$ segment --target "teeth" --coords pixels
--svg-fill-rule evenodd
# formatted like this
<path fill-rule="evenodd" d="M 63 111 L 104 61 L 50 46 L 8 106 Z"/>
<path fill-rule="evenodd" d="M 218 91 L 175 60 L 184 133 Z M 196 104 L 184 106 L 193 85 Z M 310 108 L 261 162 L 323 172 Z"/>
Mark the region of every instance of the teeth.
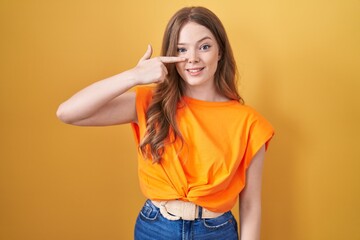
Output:
<path fill-rule="evenodd" d="M 195 73 L 200 71 L 203 69 L 189 69 L 187 70 L 191 73 Z"/>

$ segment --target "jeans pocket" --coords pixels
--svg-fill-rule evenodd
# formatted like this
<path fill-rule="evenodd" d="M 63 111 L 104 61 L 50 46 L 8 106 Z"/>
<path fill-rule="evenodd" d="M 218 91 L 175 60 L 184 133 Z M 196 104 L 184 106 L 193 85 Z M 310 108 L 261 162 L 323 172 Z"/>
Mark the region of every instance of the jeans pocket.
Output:
<path fill-rule="evenodd" d="M 146 201 L 143 207 L 140 212 L 139 216 L 144 220 L 153 221 L 157 219 L 160 212 L 158 208 L 156 208 L 149 200 L 147 201 Z"/>
<path fill-rule="evenodd" d="M 215 230 L 221 228 L 229 227 L 229 226 L 233 228 L 237 231 L 237 225 L 236 220 L 230 211 L 229 211 L 218 217 L 210 219 L 205 219 L 204 218 L 203 223 L 206 228 Z"/>

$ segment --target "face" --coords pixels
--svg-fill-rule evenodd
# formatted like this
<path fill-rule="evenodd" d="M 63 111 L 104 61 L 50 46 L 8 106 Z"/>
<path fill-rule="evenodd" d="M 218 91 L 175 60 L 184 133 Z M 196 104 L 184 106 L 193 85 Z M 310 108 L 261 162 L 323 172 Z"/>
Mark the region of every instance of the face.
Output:
<path fill-rule="evenodd" d="M 187 22 L 181 29 L 179 33 L 178 48 L 178 56 L 188 59 L 184 62 L 176 63 L 176 67 L 179 74 L 185 82 L 187 90 L 192 88 L 208 90 L 211 89 L 215 89 L 214 84 L 214 75 L 217 69 L 218 63 L 220 59 L 219 48 L 215 38 L 208 28 L 193 22 Z"/>

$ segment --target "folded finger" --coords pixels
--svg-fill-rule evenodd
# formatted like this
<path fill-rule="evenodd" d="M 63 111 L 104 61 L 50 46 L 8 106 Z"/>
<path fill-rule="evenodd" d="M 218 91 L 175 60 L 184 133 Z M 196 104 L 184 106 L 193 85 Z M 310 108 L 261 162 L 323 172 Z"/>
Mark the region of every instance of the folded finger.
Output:
<path fill-rule="evenodd" d="M 162 66 L 161 65 L 163 72 L 164 70 L 165 75 L 169 74 L 168 73 L 168 71 L 165 65 L 161 64 Z"/>

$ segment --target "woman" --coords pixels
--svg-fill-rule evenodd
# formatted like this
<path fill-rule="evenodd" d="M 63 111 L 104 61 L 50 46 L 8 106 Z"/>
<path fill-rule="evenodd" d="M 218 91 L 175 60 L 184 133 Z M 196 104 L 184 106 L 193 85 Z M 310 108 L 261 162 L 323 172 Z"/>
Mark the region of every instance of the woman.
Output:
<path fill-rule="evenodd" d="M 237 223 L 230 211 L 239 198 L 240 205 L 241 240 L 260 239 L 261 203 L 261 178 L 264 155 L 268 143 L 274 134 L 270 124 L 252 108 L 245 106 L 236 89 L 236 66 L 230 45 L 225 30 L 219 19 L 208 9 L 201 7 L 188 7 L 180 10 L 170 20 L 164 33 L 161 57 L 151 58 L 152 49 L 149 45 L 145 54 L 134 68 L 91 85 L 77 93 L 58 108 L 57 116 L 66 123 L 84 126 L 109 125 L 131 123 L 139 149 L 139 176 L 142 192 L 148 198 L 138 217 L 135 228 L 135 239 L 202 239 L 238 239 Z M 155 86 L 140 86 L 156 83 Z M 136 91 L 127 91 L 136 86 Z"/>

